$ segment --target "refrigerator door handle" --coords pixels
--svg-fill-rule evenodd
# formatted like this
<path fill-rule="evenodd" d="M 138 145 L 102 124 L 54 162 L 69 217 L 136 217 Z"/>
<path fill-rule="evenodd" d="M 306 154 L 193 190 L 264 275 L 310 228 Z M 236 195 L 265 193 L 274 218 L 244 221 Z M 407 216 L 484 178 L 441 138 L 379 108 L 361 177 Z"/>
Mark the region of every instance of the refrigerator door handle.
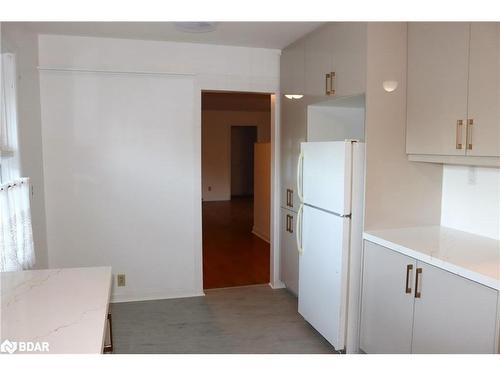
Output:
<path fill-rule="evenodd" d="M 297 249 L 299 253 L 299 255 L 303 255 L 304 250 L 302 246 L 302 222 L 303 208 L 303 204 L 300 204 L 300 206 L 297 214 L 296 227 L 296 237 Z"/>
<path fill-rule="evenodd" d="M 303 202 L 302 180 L 303 170 L 303 163 L 304 155 L 302 151 L 299 155 L 297 163 L 297 194 L 299 198 L 300 202 Z"/>

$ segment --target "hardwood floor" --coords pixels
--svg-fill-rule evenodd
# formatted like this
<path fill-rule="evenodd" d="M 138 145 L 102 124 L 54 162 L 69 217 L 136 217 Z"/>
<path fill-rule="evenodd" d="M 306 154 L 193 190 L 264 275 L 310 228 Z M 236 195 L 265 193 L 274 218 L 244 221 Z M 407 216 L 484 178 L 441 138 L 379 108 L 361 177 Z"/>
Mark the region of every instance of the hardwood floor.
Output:
<path fill-rule="evenodd" d="M 251 233 L 253 222 L 253 198 L 234 198 L 230 201 L 212 202 L 203 202 L 203 277 L 204 289 L 240 286 L 244 285 L 265 284 L 269 282 L 270 255 L 270 248 L 268 243 Z"/>

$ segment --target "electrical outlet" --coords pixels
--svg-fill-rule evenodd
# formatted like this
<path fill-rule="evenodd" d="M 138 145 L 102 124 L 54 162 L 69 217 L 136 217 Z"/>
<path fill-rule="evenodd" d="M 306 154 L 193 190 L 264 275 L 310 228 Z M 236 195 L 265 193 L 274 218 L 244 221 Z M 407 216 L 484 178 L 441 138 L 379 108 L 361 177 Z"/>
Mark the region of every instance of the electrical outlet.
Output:
<path fill-rule="evenodd" d="M 125 286 L 126 283 L 125 274 L 118 274 L 117 277 L 117 285 L 118 287 L 122 287 Z"/>

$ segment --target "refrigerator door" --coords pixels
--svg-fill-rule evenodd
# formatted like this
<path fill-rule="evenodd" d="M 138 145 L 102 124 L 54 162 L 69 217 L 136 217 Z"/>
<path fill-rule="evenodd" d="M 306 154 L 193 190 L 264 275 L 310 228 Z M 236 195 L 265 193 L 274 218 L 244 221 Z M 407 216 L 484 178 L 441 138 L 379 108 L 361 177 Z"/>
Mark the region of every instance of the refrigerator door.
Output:
<path fill-rule="evenodd" d="M 351 175 L 352 143 L 347 141 L 339 142 L 306 142 L 301 144 L 301 156 L 299 159 L 299 176 L 298 180 L 299 190 L 303 203 L 342 215 L 350 214 L 351 209 L 350 205 L 351 199 Z"/>
<path fill-rule="evenodd" d="M 298 309 L 300 314 L 338 350 L 342 350 L 345 346 L 346 324 L 348 260 L 349 238 L 350 223 L 348 218 L 342 218 L 324 211 L 303 205 L 303 213 L 301 235 L 302 252 L 299 258 L 299 302 Z"/>

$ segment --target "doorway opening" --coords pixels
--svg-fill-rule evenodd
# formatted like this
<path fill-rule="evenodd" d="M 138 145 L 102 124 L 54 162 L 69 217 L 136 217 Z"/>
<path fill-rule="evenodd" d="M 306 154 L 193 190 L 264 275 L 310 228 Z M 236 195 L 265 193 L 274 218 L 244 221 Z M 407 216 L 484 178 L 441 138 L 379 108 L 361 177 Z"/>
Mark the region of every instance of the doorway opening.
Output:
<path fill-rule="evenodd" d="M 202 92 L 202 200 L 203 256 L 203 288 L 207 289 L 262 284 L 267 284 L 270 280 L 270 246 L 269 242 L 271 229 L 271 94 L 231 92 Z"/>

